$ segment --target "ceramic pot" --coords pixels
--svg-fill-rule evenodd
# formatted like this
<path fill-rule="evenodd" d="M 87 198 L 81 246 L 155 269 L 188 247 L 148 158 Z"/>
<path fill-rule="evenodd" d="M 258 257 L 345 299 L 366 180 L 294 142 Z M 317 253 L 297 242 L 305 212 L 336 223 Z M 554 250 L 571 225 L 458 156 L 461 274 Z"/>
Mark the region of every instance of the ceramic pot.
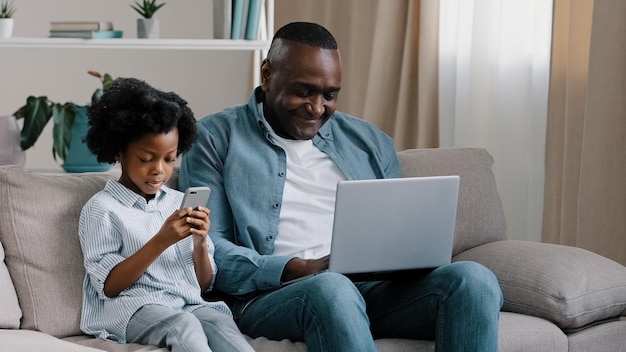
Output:
<path fill-rule="evenodd" d="M 6 165 L 13 164 L 23 166 L 25 165 L 26 156 L 25 151 L 22 150 L 20 146 L 20 130 L 15 117 L 11 115 L 12 116 L 0 116 L 0 165 Z"/>
<path fill-rule="evenodd" d="M 86 111 L 86 107 L 82 106 L 77 106 L 76 109 L 74 121 L 71 132 L 71 140 L 67 156 L 62 167 L 66 172 L 74 173 L 89 172 L 105 172 L 111 169 L 112 164 L 98 162 L 96 157 L 88 148 L 83 140 L 87 133 L 88 127 L 88 121 Z"/>
<path fill-rule="evenodd" d="M 14 26 L 14 19 L 12 18 L 0 18 L 0 38 L 11 38 Z"/>
<path fill-rule="evenodd" d="M 137 37 L 140 38 L 155 39 L 159 38 L 159 20 L 154 18 L 148 19 L 141 18 L 137 20 Z"/>

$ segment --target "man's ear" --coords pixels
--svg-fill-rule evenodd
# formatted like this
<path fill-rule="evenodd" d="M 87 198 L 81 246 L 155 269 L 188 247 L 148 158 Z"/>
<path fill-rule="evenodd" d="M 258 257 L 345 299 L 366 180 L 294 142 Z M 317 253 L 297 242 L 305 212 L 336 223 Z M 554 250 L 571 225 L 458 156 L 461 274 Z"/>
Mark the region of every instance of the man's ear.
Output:
<path fill-rule="evenodd" d="M 266 93 L 269 89 L 269 83 L 271 75 L 271 67 L 270 63 L 268 59 L 264 59 L 261 65 L 261 89 Z"/>

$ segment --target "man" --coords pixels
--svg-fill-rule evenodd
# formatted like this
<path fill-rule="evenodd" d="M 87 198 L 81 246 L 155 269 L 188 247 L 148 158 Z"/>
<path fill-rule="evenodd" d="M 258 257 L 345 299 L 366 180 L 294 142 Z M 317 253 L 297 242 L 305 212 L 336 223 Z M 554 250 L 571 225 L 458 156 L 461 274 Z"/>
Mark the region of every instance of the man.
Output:
<path fill-rule="evenodd" d="M 254 91 L 247 105 L 233 107 L 208 116 L 198 122 L 199 140 L 182 159 L 179 186 L 207 185 L 213 190 L 208 206 L 211 210 L 210 235 L 216 247 L 215 255 L 218 271 L 215 288 L 234 297 L 233 312 L 242 332 L 252 337 L 264 336 L 275 340 L 286 339 L 305 342 L 309 351 L 375 351 L 374 338 L 391 337 L 436 340 L 436 351 L 497 351 L 497 323 L 503 296 L 494 275 L 481 265 L 469 262 L 455 263 L 441 267 L 426 275 L 400 281 L 353 282 L 340 274 L 325 272 L 288 285 L 282 285 L 287 281 L 325 270 L 328 266 L 336 184 L 339 180 L 401 177 L 401 173 L 392 140 L 371 124 L 335 110 L 341 83 L 341 62 L 335 39 L 325 28 L 311 23 L 297 22 L 286 25 L 276 32 L 267 57 L 261 65 L 261 86 Z"/>

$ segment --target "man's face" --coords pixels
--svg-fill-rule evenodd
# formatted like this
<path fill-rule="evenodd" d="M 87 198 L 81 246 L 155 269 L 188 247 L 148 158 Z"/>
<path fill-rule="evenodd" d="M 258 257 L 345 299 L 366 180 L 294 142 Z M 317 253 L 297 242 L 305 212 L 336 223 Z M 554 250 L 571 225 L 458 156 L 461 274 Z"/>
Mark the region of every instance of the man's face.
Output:
<path fill-rule="evenodd" d="M 262 88 L 265 93 L 264 112 L 265 118 L 279 136 L 289 139 L 302 140 L 312 139 L 323 125 L 335 111 L 338 95 L 341 85 L 341 64 L 338 50 L 321 49 L 305 45 L 289 42 L 279 62 L 264 61 L 261 72 L 262 76 Z"/>

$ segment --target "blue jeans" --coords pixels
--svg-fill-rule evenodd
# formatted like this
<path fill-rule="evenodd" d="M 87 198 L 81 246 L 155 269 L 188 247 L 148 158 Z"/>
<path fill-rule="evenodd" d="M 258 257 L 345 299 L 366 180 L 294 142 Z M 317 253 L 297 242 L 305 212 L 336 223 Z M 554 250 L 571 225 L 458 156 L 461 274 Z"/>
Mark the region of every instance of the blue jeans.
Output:
<path fill-rule="evenodd" d="M 167 348 L 174 352 L 182 351 L 187 352 L 254 352 L 253 348 L 249 345 L 231 317 L 211 307 L 202 307 L 190 312 L 180 312 L 165 306 L 151 304 L 142 307 L 135 313 L 128 324 L 126 336 L 129 343 L 137 343 L 154 345 Z"/>
<path fill-rule="evenodd" d="M 323 273 L 257 297 L 248 302 L 237 302 L 234 309 L 241 331 L 252 337 L 264 336 L 276 340 L 286 339 L 305 342 L 309 351 L 375 351 L 374 338 L 401 338 L 431 340 L 436 342 L 435 351 L 478 351 L 482 352 L 497 351 L 499 311 L 503 302 L 501 290 L 493 273 L 481 265 L 473 262 L 457 262 L 439 268 L 427 274 L 413 279 L 354 283 L 342 275 L 334 273 Z"/>

